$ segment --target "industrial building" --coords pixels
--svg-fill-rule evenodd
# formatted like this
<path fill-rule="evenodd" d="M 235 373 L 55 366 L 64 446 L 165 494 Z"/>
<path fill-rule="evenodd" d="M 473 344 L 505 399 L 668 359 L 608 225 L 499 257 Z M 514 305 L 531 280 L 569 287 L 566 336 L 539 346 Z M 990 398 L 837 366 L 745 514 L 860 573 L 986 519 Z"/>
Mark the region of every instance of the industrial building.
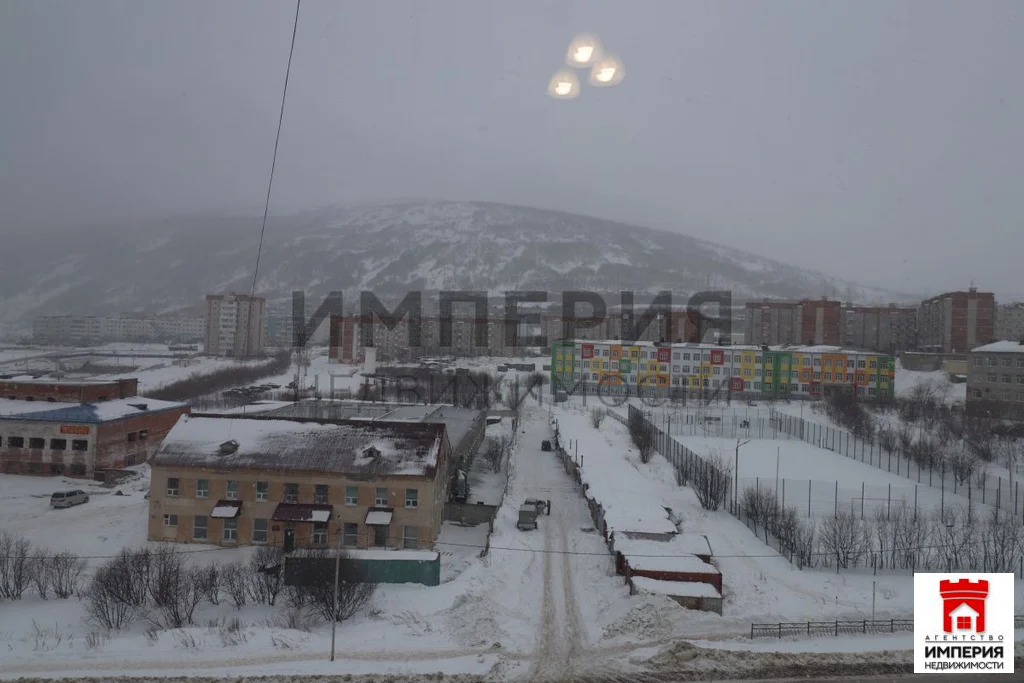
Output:
<path fill-rule="evenodd" d="M 137 379 L 112 382 L 71 382 L 33 381 L 0 383 L 0 469 L 1 473 L 102 477 L 106 472 L 148 461 L 179 418 L 189 410 L 188 405 L 133 396 Z"/>

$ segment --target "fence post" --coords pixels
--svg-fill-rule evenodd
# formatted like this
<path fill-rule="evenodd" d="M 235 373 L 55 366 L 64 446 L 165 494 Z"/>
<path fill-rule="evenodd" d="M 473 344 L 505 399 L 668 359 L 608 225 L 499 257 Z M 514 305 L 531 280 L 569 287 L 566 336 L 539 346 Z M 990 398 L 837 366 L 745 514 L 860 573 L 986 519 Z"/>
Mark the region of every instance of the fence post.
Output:
<path fill-rule="evenodd" d="M 914 520 L 916 521 L 917 517 L 918 497 L 918 487 L 919 486 L 915 485 L 914 490 Z"/>
<path fill-rule="evenodd" d="M 866 483 L 862 480 L 862 494 L 861 515 L 861 519 L 864 520 L 864 509 L 865 495 Z"/>
<path fill-rule="evenodd" d="M 751 627 L 751 633 L 750 638 L 753 639 L 754 635 L 754 625 L 752 622 Z"/>
<path fill-rule="evenodd" d="M 781 482 L 782 486 L 781 501 L 781 506 L 784 510 L 785 508 L 785 479 L 783 478 Z"/>
<path fill-rule="evenodd" d="M 780 640 L 782 636 L 782 623 L 780 622 L 778 626 L 778 630 L 779 638 Z"/>
<path fill-rule="evenodd" d="M 996 506 L 997 510 L 1001 508 L 1001 480 L 1002 482 L 1001 475 L 998 477 L 997 488 Z"/>
<path fill-rule="evenodd" d="M 888 484 L 887 505 L 887 520 L 890 519 L 891 513 L 891 489 L 892 485 L 891 482 Z"/>
<path fill-rule="evenodd" d="M 863 620 L 863 633 L 866 634 L 867 630 L 866 631 L 866 626 L 867 620 Z"/>
<path fill-rule="evenodd" d="M 836 480 L 835 483 L 834 507 L 834 516 L 837 516 L 838 512 L 838 480 Z"/>
<path fill-rule="evenodd" d="M 811 490 L 812 482 L 809 478 L 808 483 L 808 518 L 812 517 L 811 516 Z"/>
<path fill-rule="evenodd" d="M 838 621 L 835 621 L 834 627 L 835 629 L 835 637 L 838 637 Z"/>

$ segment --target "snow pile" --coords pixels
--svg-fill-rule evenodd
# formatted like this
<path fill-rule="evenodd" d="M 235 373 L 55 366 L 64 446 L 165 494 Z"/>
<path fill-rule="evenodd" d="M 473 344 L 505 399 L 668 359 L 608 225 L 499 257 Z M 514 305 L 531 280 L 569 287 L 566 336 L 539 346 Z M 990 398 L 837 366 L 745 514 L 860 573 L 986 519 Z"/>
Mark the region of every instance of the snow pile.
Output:
<path fill-rule="evenodd" d="M 637 590 L 656 594 L 683 597 L 716 598 L 722 597 L 715 587 L 709 584 L 700 582 L 674 581 L 657 580 L 645 577 L 632 577 L 631 582 Z"/>

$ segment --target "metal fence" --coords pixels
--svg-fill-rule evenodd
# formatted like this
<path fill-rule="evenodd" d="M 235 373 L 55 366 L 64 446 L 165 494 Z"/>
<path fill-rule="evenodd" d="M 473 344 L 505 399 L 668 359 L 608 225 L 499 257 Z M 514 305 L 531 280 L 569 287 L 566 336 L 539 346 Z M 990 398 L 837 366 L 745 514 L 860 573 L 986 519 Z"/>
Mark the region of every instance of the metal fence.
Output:
<path fill-rule="evenodd" d="M 873 620 L 816 621 L 798 622 L 760 623 L 751 623 L 750 638 L 763 637 L 809 636 L 834 636 L 854 634 L 861 634 L 894 633 L 900 631 L 913 631 L 913 619 L 904 619 Z"/>
<path fill-rule="evenodd" d="M 897 450 L 887 450 L 873 440 L 859 438 L 840 428 L 824 425 L 795 416 L 779 413 L 775 411 L 771 419 L 773 429 L 778 432 L 911 480 L 916 483 L 939 489 L 943 496 L 948 493 L 966 498 L 969 505 L 978 503 L 1008 512 L 1012 511 L 1014 518 L 1024 523 L 1024 500 L 1018 481 L 1011 481 L 1006 477 L 979 472 L 962 479 L 943 467 L 937 469 L 921 465 Z"/>

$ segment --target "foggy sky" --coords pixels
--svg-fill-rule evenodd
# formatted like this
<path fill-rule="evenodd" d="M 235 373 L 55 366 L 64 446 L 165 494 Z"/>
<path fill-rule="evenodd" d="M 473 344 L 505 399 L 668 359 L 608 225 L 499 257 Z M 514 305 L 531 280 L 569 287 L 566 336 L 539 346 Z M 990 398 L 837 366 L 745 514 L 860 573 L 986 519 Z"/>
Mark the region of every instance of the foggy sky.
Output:
<path fill-rule="evenodd" d="M 1024 61 L 1020 2 L 722 2 L 553 2 L 303 0 L 272 203 L 278 213 L 350 201 L 404 197 L 489 200 L 560 209 L 675 230 L 868 284 L 923 294 L 977 285 L 1024 300 L 1021 272 L 1024 159 L 1021 65 Z M 99 222 L 203 212 L 262 213 L 295 4 L 281 0 L 188 1 L 4 0 L 0 7 L 0 231 L 42 228 L 78 229 Z M 577 101 L 555 101 L 544 92 L 574 33 L 593 32 L 626 64 L 626 79 L 613 89 L 585 88 Z"/>

